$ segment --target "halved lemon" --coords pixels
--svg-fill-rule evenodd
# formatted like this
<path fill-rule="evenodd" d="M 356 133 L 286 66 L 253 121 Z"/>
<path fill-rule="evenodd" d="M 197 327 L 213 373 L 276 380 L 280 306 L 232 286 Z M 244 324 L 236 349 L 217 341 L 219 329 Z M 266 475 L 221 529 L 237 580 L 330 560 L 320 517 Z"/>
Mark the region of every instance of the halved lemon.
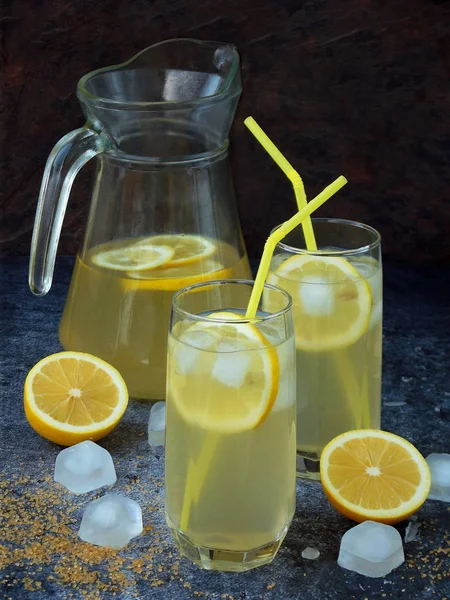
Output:
<path fill-rule="evenodd" d="M 145 246 L 149 244 L 168 247 L 172 248 L 174 252 L 170 262 L 170 266 L 174 267 L 193 263 L 210 257 L 216 252 L 217 248 L 216 244 L 211 240 L 199 235 L 183 234 L 162 234 L 145 238 L 139 245 Z"/>
<path fill-rule="evenodd" d="M 428 466 L 424 458 L 410 442 L 396 435 L 383 431 L 371 429 L 350 431 L 336 437 L 324 448 L 320 460 L 320 473 L 324 491 L 331 503 L 340 513 L 358 522 L 369 520 L 390 524 L 403 520 L 415 512 L 425 501 L 430 490 L 431 478 Z"/>
<path fill-rule="evenodd" d="M 368 329 L 371 314 L 372 304 L 370 287 L 365 280 L 348 261 L 340 257 L 297 255 L 286 260 L 268 277 L 268 282 L 280 286 L 292 295 L 293 303 L 293 311 L 296 347 L 305 351 L 327 351 L 348 346 L 356 342 Z M 270 291 L 266 296 L 270 311 Z"/>
<path fill-rule="evenodd" d="M 118 423 L 126 410 L 128 402 L 128 390 L 123 378 L 116 369 L 104 361 L 92 355 L 78 352 L 61 352 L 46 357 L 36 364 L 30 371 L 26 379 L 24 389 L 24 404 L 26 417 L 35 431 L 48 440 L 65 446 L 69 446 L 85 440 L 97 440 L 108 434 Z"/>
<path fill-rule="evenodd" d="M 264 422 L 271 410 L 277 397 L 279 381 L 279 365 L 277 351 L 254 325 L 243 322 L 241 317 L 232 313 L 222 312 L 210 314 L 211 322 L 202 321 L 189 326 L 183 330 L 181 322 L 177 332 L 177 339 L 171 338 L 169 356 L 169 394 L 183 419 L 209 431 L 228 433 L 236 433 L 256 428 Z"/>
<path fill-rule="evenodd" d="M 122 271 L 136 271 L 154 269 L 166 264 L 173 258 L 175 251 L 173 248 L 167 245 L 160 245 L 141 242 L 133 243 L 120 247 L 96 252 L 91 257 L 92 263 L 103 268 Z"/>

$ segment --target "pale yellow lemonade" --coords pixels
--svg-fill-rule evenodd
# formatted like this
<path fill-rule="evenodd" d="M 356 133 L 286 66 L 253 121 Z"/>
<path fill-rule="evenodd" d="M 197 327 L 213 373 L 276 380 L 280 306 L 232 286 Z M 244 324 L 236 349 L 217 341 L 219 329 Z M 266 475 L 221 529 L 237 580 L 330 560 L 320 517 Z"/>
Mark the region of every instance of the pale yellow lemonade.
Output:
<path fill-rule="evenodd" d="M 259 549 L 251 558 L 258 565 L 273 559 L 295 512 L 295 385 L 293 335 L 277 345 L 275 332 L 263 323 L 257 327 L 250 324 L 241 325 L 240 331 L 227 324 L 207 326 L 204 322 L 185 327 L 180 321 L 169 338 L 165 498 L 168 523 L 183 551 L 186 538 L 193 546 L 224 551 L 230 559 L 230 552 L 243 553 Z M 245 570 L 236 558 L 236 567 L 225 566 L 215 567 L 227 570 Z"/>
<path fill-rule="evenodd" d="M 197 236 L 177 234 L 117 240 L 91 248 L 81 257 L 77 257 L 74 272 L 59 331 L 60 340 L 65 349 L 90 353 L 100 357 L 117 368 L 126 381 L 131 397 L 156 400 L 165 398 L 166 380 L 167 341 L 172 297 L 176 291 L 194 283 L 209 280 L 248 277 L 249 269 L 247 257 L 228 244 Z"/>
<path fill-rule="evenodd" d="M 380 427 L 381 362 L 382 342 L 382 274 L 380 262 L 371 257 L 358 257 L 352 258 L 299 255 L 294 256 L 278 255 L 273 259 L 268 282 L 291 293 L 293 304 L 293 315 L 296 343 L 297 401 L 297 451 L 299 455 L 311 461 L 306 471 L 312 471 L 307 476 L 318 478 L 319 459 L 324 446 L 336 436 L 352 429 Z"/>

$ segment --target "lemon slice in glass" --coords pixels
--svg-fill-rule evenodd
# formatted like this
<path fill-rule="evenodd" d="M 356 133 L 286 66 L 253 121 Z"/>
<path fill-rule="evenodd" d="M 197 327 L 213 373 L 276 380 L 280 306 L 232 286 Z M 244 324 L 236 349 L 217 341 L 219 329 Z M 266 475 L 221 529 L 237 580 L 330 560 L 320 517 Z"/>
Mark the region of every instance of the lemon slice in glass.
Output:
<path fill-rule="evenodd" d="M 174 404 L 184 420 L 210 431 L 225 433 L 235 433 L 253 429 L 262 424 L 270 412 L 277 397 L 279 381 L 279 367 L 277 351 L 253 324 L 237 322 L 243 319 L 232 313 L 221 312 L 210 315 L 212 322 L 202 321 L 189 326 L 171 341 L 170 362 L 170 389 Z M 237 320 L 235 324 L 229 320 Z"/>
<path fill-rule="evenodd" d="M 274 272 L 269 275 L 268 282 L 284 289 L 292 296 L 296 347 L 305 351 L 328 351 L 349 346 L 356 342 L 368 329 L 372 306 L 371 290 L 367 282 L 348 261 L 340 257 L 296 255 L 281 263 Z M 270 311 L 270 291 L 265 294 L 265 304 Z"/>

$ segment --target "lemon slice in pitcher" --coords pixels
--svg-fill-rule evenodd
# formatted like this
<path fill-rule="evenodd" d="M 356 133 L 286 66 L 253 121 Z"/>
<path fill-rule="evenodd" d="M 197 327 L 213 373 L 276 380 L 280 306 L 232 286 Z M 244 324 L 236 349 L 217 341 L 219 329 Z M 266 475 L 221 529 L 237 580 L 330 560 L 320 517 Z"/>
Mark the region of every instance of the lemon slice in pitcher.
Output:
<path fill-rule="evenodd" d="M 187 234 L 164 234 L 149 237 L 142 241 L 139 245 L 148 245 L 152 244 L 172 248 L 174 253 L 168 266 L 177 267 L 193 263 L 211 257 L 216 251 L 216 244 L 212 241 L 202 236 Z"/>
<path fill-rule="evenodd" d="M 187 327 L 175 340 L 171 340 L 170 372 L 171 382 L 170 387 L 173 401 L 184 420 L 210 431 L 225 433 L 235 433 L 253 429 L 262 424 L 272 409 L 278 393 L 279 375 L 279 364 L 276 350 L 254 325 L 247 323 L 229 323 L 230 320 L 240 321 L 242 317 L 229 313 L 222 312 L 210 314 L 211 322 L 203 321 Z M 228 322 L 219 321 L 226 318 Z M 205 403 L 205 397 L 210 400 Z"/>
<path fill-rule="evenodd" d="M 122 271 L 136 271 L 154 269 L 163 265 L 169 262 L 175 254 L 175 250 L 171 247 L 166 245 L 160 245 L 141 242 L 137 244 L 134 240 L 132 243 L 111 249 L 98 251 L 91 256 L 92 263 L 103 268 Z"/>
<path fill-rule="evenodd" d="M 177 291 L 186 286 L 215 279 L 229 279 L 233 277 L 233 272 L 232 268 L 225 268 L 223 264 L 213 259 L 207 259 L 204 261 L 200 261 L 191 265 L 187 264 L 179 266 L 171 266 L 171 262 L 155 269 L 149 270 L 136 270 L 127 272 L 127 278 L 121 279 L 121 285 L 124 290 L 129 291 L 133 290 L 136 291 L 153 290 L 162 291 Z"/>
<path fill-rule="evenodd" d="M 368 283 L 348 261 L 340 257 L 297 255 L 286 260 L 268 277 L 268 282 L 282 287 L 292 296 L 296 346 L 303 351 L 327 351 L 348 346 L 356 342 L 368 329 L 372 306 L 371 292 Z M 270 291 L 266 301 L 270 304 Z"/>
<path fill-rule="evenodd" d="M 199 261 L 191 265 L 173 265 L 172 261 L 160 267 L 148 271 L 144 270 L 137 271 L 133 271 L 128 274 L 130 278 L 138 280 L 158 279 L 168 279 L 168 278 L 180 280 L 185 279 L 189 281 L 185 284 L 189 286 L 191 279 L 194 283 L 201 281 L 220 277 L 214 276 L 214 274 L 223 272 L 225 268 L 223 264 L 213 259 L 207 259 L 204 261 Z M 180 285 L 176 290 L 186 286 Z"/>

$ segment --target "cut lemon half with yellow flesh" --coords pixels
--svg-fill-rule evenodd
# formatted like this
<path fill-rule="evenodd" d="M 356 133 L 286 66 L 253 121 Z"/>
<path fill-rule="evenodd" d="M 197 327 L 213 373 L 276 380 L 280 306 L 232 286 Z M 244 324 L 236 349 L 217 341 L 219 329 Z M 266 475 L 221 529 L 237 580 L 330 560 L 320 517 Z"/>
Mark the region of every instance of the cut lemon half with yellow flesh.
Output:
<path fill-rule="evenodd" d="M 65 446 L 69 446 L 85 440 L 97 440 L 108 434 L 118 423 L 126 410 L 128 402 L 128 390 L 123 378 L 116 369 L 104 361 L 92 355 L 78 352 L 62 352 L 45 357 L 31 369 L 25 381 L 24 394 L 24 404 L 26 417 L 35 431 L 48 440 Z"/>
<path fill-rule="evenodd" d="M 141 242 L 142 243 L 133 243 L 116 248 L 97 252 L 91 256 L 92 263 L 103 268 L 122 271 L 136 271 L 154 269 L 170 262 L 175 253 L 174 249 L 167 245 L 159 245 Z"/>
<path fill-rule="evenodd" d="M 278 393 L 279 377 L 279 367 L 277 351 L 254 325 L 243 322 L 241 317 L 232 313 L 222 312 L 210 314 L 211 322 L 204 321 L 193 324 L 182 330 L 182 322 L 177 330 L 177 339 L 171 338 L 169 372 L 169 395 L 183 419 L 206 430 L 224 433 L 236 433 L 256 428 L 264 422 L 273 407 Z"/>
<path fill-rule="evenodd" d="M 412 444 L 399 436 L 384 431 L 374 430 L 357 430 L 347 432 L 333 439 L 323 450 L 320 460 L 320 473 L 324 491 L 331 503 L 340 513 L 358 522 L 369 520 L 390 524 L 404 520 L 415 512 L 425 501 L 430 490 L 431 478 L 429 468 L 424 458 Z"/>
<path fill-rule="evenodd" d="M 149 244 L 161 246 L 170 247 L 174 252 L 170 262 L 170 266 L 174 267 L 193 263 L 210 257 L 215 253 L 217 248 L 214 242 L 202 236 L 187 234 L 163 234 L 149 237 L 140 242 L 140 245 L 147 245 Z"/>
<path fill-rule="evenodd" d="M 305 351 L 327 351 L 352 345 L 367 331 L 370 320 L 372 304 L 370 287 L 366 281 L 348 261 L 340 257 L 297 255 L 286 260 L 268 277 L 268 282 L 283 287 L 292 297 L 296 347 Z M 270 291 L 266 296 L 270 304 Z"/>

